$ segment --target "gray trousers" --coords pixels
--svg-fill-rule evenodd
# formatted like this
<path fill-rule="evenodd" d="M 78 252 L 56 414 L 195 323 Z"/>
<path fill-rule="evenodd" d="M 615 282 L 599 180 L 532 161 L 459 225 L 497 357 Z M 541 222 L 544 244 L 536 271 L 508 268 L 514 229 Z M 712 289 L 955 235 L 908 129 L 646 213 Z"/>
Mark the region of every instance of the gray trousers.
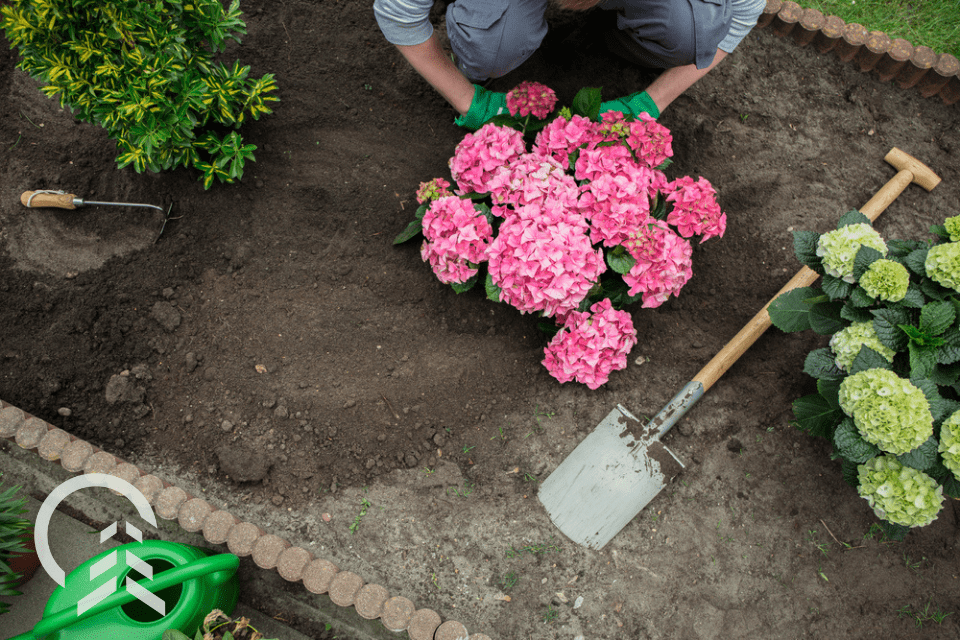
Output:
<path fill-rule="evenodd" d="M 732 46 L 730 51 L 753 26 L 766 0 L 605 0 L 599 4 L 601 9 L 616 11 L 617 42 L 616 50 L 625 49 L 634 62 L 656 68 L 668 68 L 694 63 L 701 69 L 710 65 L 719 45 L 731 31 L 731 25 L 735 24 L 732 6 L 748 4 L 757 6 L 753 20 Z M 547 24 L 544 16 L 548 0 L 457 0 L 447 7 L 446 18 L 448 35 L 460 69 L 470 80 L 479 81 L 504 75 L 524 62 L 540 45 L 547 32 Z"/>

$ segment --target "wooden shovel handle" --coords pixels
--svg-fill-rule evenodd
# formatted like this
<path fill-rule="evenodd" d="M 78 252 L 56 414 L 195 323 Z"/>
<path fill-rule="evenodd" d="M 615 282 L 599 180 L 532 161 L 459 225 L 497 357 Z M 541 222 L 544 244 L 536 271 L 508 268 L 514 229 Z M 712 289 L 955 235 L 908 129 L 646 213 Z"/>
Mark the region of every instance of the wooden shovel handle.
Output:
<path fill-rule="evenodd" d="M 712 386 L 760 336 L 772 324 L 768 311 L 769 306 L 782 294 L 791 290 L 812 285 L 820 275 L 808 267 L 803 267 L 777 293 L 697 374 L 692 380 L 701 384 L 704 392 Z M 894 148 L 884 160 L 898 168 L 908 166 L 900 171 L 877 192 L 860 210 L 866 216 L 873 222 L 891 204 L 908 185 L 915 181 L 929 191 L 939 183 L 939 179 L 924 165 L 898 149 Z M 926 180 L 927 175 L 933 176 L 936 180 Z"/>
<path fill-rule="evenodd" d="M 24 191 L 20 198 L 21 202 L 24 206 L 32 208 L 53 207 L 72 210 L 77 208 L 75 202 L 76 198 L 75 194 L 67 194 L 49 193 L 34 191 Z"/>

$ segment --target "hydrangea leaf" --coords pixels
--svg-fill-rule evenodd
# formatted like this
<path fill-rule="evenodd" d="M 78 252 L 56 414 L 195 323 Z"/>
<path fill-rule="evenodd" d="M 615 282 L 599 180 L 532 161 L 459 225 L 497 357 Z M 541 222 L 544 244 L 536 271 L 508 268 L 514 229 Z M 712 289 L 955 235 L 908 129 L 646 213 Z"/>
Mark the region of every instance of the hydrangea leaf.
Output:
<path fill-rule="evenodd" d="M 857 464 L 846 460 L 842 460 L 841 465 L 842 479 L 849 485 L 855 488 L 859 485 L 859 480 Z"/>
<path fill-rule="evenodd" d="M 888 258 L 900 258 L 908 256 L 913 251 L 927 247 L 922 241 L 904 240 L 892 240 L 887 242 L 888 248 Z"/>
<path fill-rule="evenodd" d="M 933 301 L 923 306 L 921 310 L 919 328 L 929 335 L 935 336 L 941 334 L 949 328 L 953 323 L 956 317 L 956 312 L 952 303 L 944 301 Z"/>
<path fill-rule="evenodd" d="M 854 262 L 854 269 L 853 273 L 855 280 L 859 280 L 870 265 L 877 260 L 884 258 L 883 254 L 875 249 L 867 246 L 861 246 L 856 255 Z"/>
<path fill-rule="evenodd" d="M 817 379 L 840 380 L 846 375 L 837 367 L 833 353 L 829 348 L 820 348 L 810 352 L 805 359 L 803 371 L 809 375 Z"/>
<path fill-rule="evenodd" d="M 947 242 L 951 241 L 950 233 L 949 233 L 944 225 L 934 224 L 930 226 L 929 231 L 939 237 L 943 240 Z"/>
<path fill-rule="evenodd" d="M 922 308 L 926 301 L 926 299 L 920 287 L 914 283 L 911 283 L 904 298 L 899 303 L 905 307 L 918 308 Z"/>
<path fill-rule="evenodd" d="M 615 272 L 619 274 L 627 274 L 637 262 L 622 245 L 619 245 L 611 251 L 606 251 L 605 256 L 608 266 Z"/>
<path fill-rule="evenodd" d="M 952 292 L 931 279 L 925 277 L 920 284 L 920 289 L 926 298 L 937 300 L 942 300 L 949 296 Z"/>
<path fill-rule="evenodd" d="M 488 223 L 493 226 L 496 220 L 496 218 L 487 204 L 480 202 L 482 203 L 475 203 L 474 206 L 475 210 L 480 213 L 486 218 Z"/>
<path fill-rule="evenodd" d="M 960 347 L 949 345 L 944 345 L 939 348 L 937 355 L 937 362 L 945 365 L 949 365 L 960 361 Z"/>
<path fill-rule="evenodd" d="M 840 381 L 835 379 L 828 379 L 822 378 L 817 380 L 817 389 L 821 396 L 836 410 L 841 410 L 839 399 L 839 393 Z"/>
<path fill-rule="evenodd" d="M 861 287 L 857 285 L 850 294 L 849 301 L 850 305 L 857 307 L 867 307 L 873 305 L 877 300 L 871 296 Z"/>
<path fill-rule="evenodd" d="M 921 249 L 917 249 L 909 253 L 905 258 L 904 263 L 907 267 L 909 269 L 916 274 L 922 276 L 926 276 L 926 269 L 925 265 L 927 256 L 929 249 L 925 248 Z"/>
<path fill-rule="evenodd" d="M 933 382 L 939 386 L 954 386 L 960 379 L 960 364 L 957 363 L 946 365 L 938 363 L 934 368 L 930 378 Z"/>
<path fill-rule="evenodd" d="M 849 297 L 853 290 L 854 285 L 829 274 L 824 274 L 822 288 L 824 292 L 829 296 L 831 300 L 838 300 Z"/>
<path fill-rule="evenodd" d="M 922 391 L 929 404 L 931 413 L 935 423 L 940 422 L 954 411 L 954 402 L 943 398 L 940 394 L 937 386 L 932 380 L 911 377 L 909 381 Z"/>
<path fill-rule="evenodd" d="M 492 276 L 488 271 L 485 281 L 485 289 L 487 298 L 492 301 L 497 303 L 501 302 L 501 288 L 493 282 Z"/>
<path fill-rule="evenodd" d="M 851 419 L 844 419 L 834 433 L 833 441 L 839 455 L 846 461 L 853 463 L 864 463 L 881 453 L 880 449 L 874 445 L 864 440 Z"/>
<path fill-rule="evenodd" d="M 862 224 L 873 225 L 869 218 L 857 210 L 851 210 L 842 215 L 838 221 L 837 230 L 845 226 L 857 224 Z"/>
<path fill-rule="evenodd" d="M 835 427 L 843 415 L 840 411 L 833 409 L 828 401 L 819 394 L 813 394 L 796 399 L 792 405 L 796 427 L 813 435 L 827 438 L 831 438 Z"/>
<path fill-rule="evenodd" d="M 873 314 L 868 310 L 863 308 L 859 308 L 854 305 L 850 299 L 842 308 L 840 314 L 842 319 L 852 322 L 865 322 L 873 320 L 874 318 Z"/>
<path fill-rule="evenodd" d="M 668 204 L 662 194 L 658 194 L 656 204 L 651 209 L 650 216 L 658 220 L 666 220 L 667 214 L 666 205 Z"/>
<path fill-rule="evenodd" d="M 879 524 L 883 532 L 883 536 L 888 540 L 895 541 L 903 541 L 911 529 L 907 526 L 901 525 L 880 519 Z"/>
<path fill-rule="evenodd" d="M 571 104 L 571 108 L 574 114 L 580 115 L 594 121 L 598 120 L 599 112 L 602 100 L 601 95 L 601 89 L 592 87 L 584 87 L 575 95 Z"/>
<path fill-rule="evenodd" d="M 801 263 L 822 274 L 821 258 L 816 253 L 819 238 L 820 234 L 810 231 L 793 231 L 793 237 L 794 251 L 797 258 Z"/>
<path fill-rule="evenodd" d="M 904 351 L 909 341 L 908 337 L 898 326 L 909 323 L 910 317 L 906 310 L 891 308 L 873 310 L 874 322 L 874 328 L 881 343 L 895 351 Z"/>
<path fill-rule="evenodd" d="M 908 347 L 910 363 L 910 372 L 911 378 L 925 379 L 931 376 L 937 363 L 938 349 L 936 346 L 922 346 L 915 343 L 911 342 Z"/>
<path fill-rule="evenodd" d="M 868 346 L 864 345 L 860 350 L 849 369 L 849 374 L 855 374 L 866 370 L 879 368 L 893 370 L 893 365 L 883 355 Z"/>
<path fill-rule="evenodd" d="M 773 325 L 785 332 L 794 332 L 803 331 L 810 328 L 809 313 L 812 306 L 808 301 L 818 293 L 817 289 L 809 287 L 802 287 L 783 293 L 772 302 L 767 309 Z"/>
<path fill-rule="evenodd" d="M 475 286 L 479 279 L 479 273 L 478 273 L 463 283 L 451 283 L 451 286 L 455 292 L 459 294 L 467 292 Z"/>
<path fill-rule="evenodd" d="M 831 335 L 843 329 L 846 325 L 841 316 L 842 303 L 838 302 L 816 303 L 811 309 L 809 315 L 809 321 L 812 330 L 821 335 Z"/>
<path fill-rule="evenodd" d="M 422 220 L 429 207 L 430 203 L 426 202 L 419 206 L 415 213 L 415 219 Z"/>
<path fill-rule="evenodd" d="M 960 480 L 959 480 L 951 474 L 941 481 L 944 494 L 955 499 L 960 499 Z"/>
<path fill-rule="evenodd" d="M 417 218 L 409 223 L 405 230 L 402 232 L 394 239 L 393 244 L 395 245 L 404 243 L 420 234 L 422 230 L 422 223 L 421 218 Z"/>
<path fill-rule="evenodd" d="M 925 471 L 932 467 L 937 461 L 937 453 L 938 443 L 932 435 L 929 439 L 913 450 L 904 454 L 898 455 L 896 458 L 904 465 L 921 471 Z"/>

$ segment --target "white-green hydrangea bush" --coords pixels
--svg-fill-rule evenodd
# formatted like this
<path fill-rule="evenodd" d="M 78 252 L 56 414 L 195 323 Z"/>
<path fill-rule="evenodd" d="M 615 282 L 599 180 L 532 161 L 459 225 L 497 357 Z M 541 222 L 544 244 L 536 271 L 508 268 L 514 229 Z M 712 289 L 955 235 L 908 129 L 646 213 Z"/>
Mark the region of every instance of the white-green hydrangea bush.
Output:
<path fill-rule="evenodd" d="M 803 370 L 817 380 L 816 391 L 793 402 L 796 427 L 831 441 L 844 478 L 866 500 L 891 538 L 902 538 L 913 527 L 924 526 L 937 517 L 944 495 L 960 499 L 960 216 L 947 218 L 943 225 L 931 226 L 932 240 L 884 240 L 861 213 L 852 210 L 842 217 L 835 232 L 794 232 L 794 248 L 798 259 L 823 277 L 816 287 L 797 288 L 778 297 L 768 308 L 772 322 L 784 332 L 811 330 L 830 339 L 828 345 L 809 352 Z"/>
<path fill-rule="evenodd" d="M 857 489 L 860 496 L 865 499 L 878 517 L 892 523 L 909 528 L 920 527 L 928 524 L 935 520 L 942 506 L 943 500 L 942 487 L 932 478 L 924 472 L 903 465 L 894 456 L 884 455 L 875 457 L 857 468 L 859 484 Z"/>

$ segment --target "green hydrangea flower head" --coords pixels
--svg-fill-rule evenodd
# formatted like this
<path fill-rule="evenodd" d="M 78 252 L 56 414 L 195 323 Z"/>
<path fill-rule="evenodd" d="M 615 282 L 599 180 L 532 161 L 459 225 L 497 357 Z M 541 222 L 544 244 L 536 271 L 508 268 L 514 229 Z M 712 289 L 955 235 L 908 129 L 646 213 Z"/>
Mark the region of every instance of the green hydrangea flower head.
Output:
<path fill-rule="evenodd" d="M 942 488 L 933 478 L 921 471 L 902 465 L 895 457 L 884 455 L 873 458 L 866 463 L 858 466 L 858 494 L 866 500 L 878 517 L 892 523 L 910 527 L 919 527 L 927 525 L 935 520 L 942 506 L 943 498 Z"/>
<path fill-rule="evenodd" d="M 935 281 L 945 287 L 960 291 L 960 242 L 952 242 L 934 246 L 928 252 L 925 264 L 925 269 L 928 276 Z"/>
<path fill-rule="evenodd" d="M 944 222 L 944 226 L 952 242 L 960 241 L 960 216 L 955 216 L 946 219 Z"/>
<path fill-rule="evenodd" d="M 861 246 L 871 247 L 886 257 L 887 251 L 887 246 L 878 232 L 871 225 L 864 223 L 860 223 L 845 226 L 833 231 L 821 235 L 818 241 L 816 254 L 821 257 L 824 269 L 829 274 L 850 283 L 854 282 L 853 271 L 855 257 Z"/>
<path fill-rule="evenodd" d="M 957 411 L 943 422 L 940 435 L 939 451 L 943 458 L 944 464 L 953 474 L 960 481 L 960 411 Z"/>
<path fill-rule="evenodd" d="M 841 407 L 846 414 L 852 418 L 862 437 L 888 453 L 903 454 L 916 448 L 933 435 L 933 418 L 928 401 L 921 390 L 908 380 L 901 378 L 891 371 L 880 368 L 873 368 L 847 377 L 841 382 L 839 396 Z"/>
<path fill-rule="evenodd" d="M 862 276 L 859 282 L 860 285 L 871 297 L 892 302 L 897 302 L 905 298 L 909 285 L 909 272 L 905 266 L 895 261 L 884 259 L 880 259 L 873 262 Z"/>
<path fill-rule="evenodd" d="M 837 367 L 845 371 L 849 370 L 862 346 L 866 346 L 876 351 L 885 357 L 892 364 L 896 352 L 882 344 L 878 338 L 872 320 L 864 322 L 856 322 L 834 334 L 830 340 L 829 345 L 834 354 Z"/>

